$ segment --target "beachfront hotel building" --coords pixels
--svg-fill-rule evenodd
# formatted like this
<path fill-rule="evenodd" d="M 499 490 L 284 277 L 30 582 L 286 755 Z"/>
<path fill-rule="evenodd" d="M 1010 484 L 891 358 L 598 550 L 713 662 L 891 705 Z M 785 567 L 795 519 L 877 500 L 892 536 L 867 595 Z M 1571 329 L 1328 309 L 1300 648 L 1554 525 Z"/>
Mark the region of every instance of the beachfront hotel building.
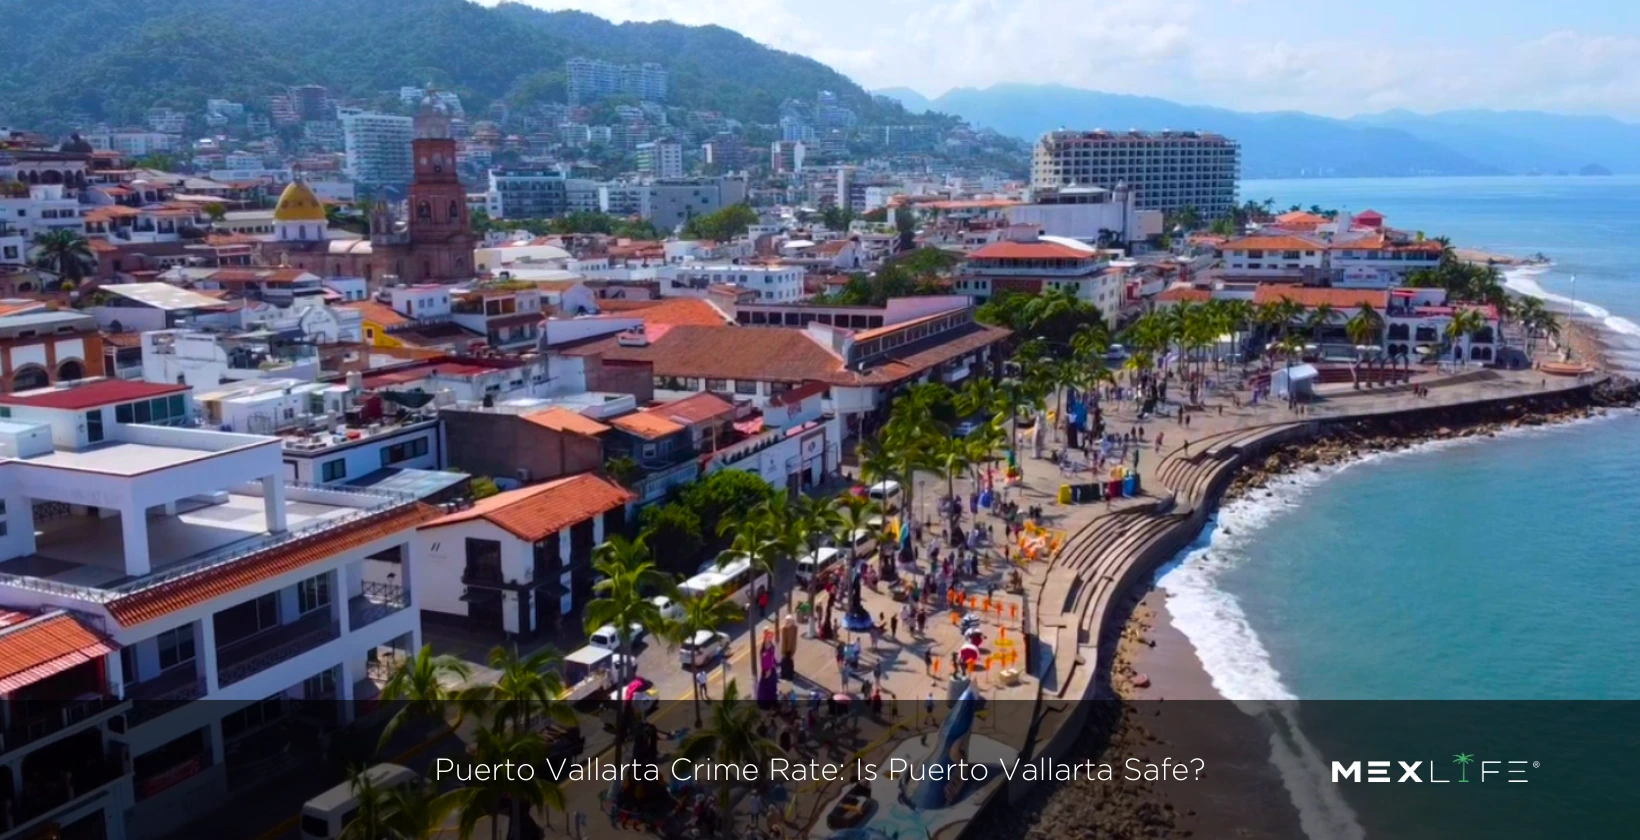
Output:
<path fill-rule="evenodd" d="M 1044 134 L 1033 147 L 1031 187 L 1035 190 L 1093 186 L 1111 190 L 1124 186 L 1135 193 L 1138 209 L 1173 211 L 1193 206 L 1204 219 L 1227 215 L 1235 205 L 1239 173 L 1239 144 L 1221 135 L 1195 131 L 1119 132 L 1097 130 L 1089 131 L 1054 131 Z"/>
<path fill-rule="evenodd" d="M 100 809 L 102 827 L 83 836 L 142 839 L 172 833 L 208 802 L 255 782 L 267 756 L 315 747 L 276 739 L 283 723 L 310 725 L 315 732 L 350 721 L 359 705 L 373 699 L 388 662 L 420 647 L 420 622 L 412 560 L 415 527 L 438 512 L 400 493 L 287 483 L 281 438 L 188 428 L 194 409 L 189 387 L 105 378 L 0 396 L 0 608 L 22 617 L 0 618 L 0 664 L 14 676 L 0 680 L 10 727 L 0 757 L 16 797 L 54 790 L 51 799 L 11 805 L 13 836 L 31 836 L 29 828 L 73 824 Z M 49 620 L 57 629 L 55 647 L 12 640 Z"/>

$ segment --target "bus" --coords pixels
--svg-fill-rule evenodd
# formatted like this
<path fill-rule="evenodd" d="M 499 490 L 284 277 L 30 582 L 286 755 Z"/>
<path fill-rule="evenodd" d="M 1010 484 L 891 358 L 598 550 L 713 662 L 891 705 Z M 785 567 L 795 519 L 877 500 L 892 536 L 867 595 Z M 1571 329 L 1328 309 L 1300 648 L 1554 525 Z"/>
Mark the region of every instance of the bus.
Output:
<path fill-rule="evenodd" d="M 769 585 L 769 576 L 754 567 L 749 559 L 742 558 L 733 561 L 720 568 L 703 572 L 683 582 L 679 587 L 679 592 L 690 597 L 701 597 L 715 587 L 721 589 L 723 596 L 732 600 L 744 609 L 750 609 L 753 605 L 756 594 L 767 589 Z"/>

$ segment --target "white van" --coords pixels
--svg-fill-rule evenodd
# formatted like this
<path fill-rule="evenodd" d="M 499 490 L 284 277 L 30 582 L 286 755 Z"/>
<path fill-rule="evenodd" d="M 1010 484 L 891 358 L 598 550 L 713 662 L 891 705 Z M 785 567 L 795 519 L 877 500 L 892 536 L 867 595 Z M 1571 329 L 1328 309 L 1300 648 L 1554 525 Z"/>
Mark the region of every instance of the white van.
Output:
<path fill-rule="evenodd" d="M 615 627 L 607 624 L 600 627 L 589 636 L 588 645 L 613 651 L 620 650 L 620 639 Z M 636 624 L 631 624 L 629 634 L 629 642 L 635 646 L 643 640 L 645 634 L 643 626 Z"/>
<path fill-rule="evenodd" d="M 839 549 L 831 547 L 821 547 L 814 553 L 802 555 L 797 561 L 796 568 L 796 583 L 803 588 L 810 588 L 818 578 L 826 569 L 835 564 L 843 557 Z"/>
<path fill-rule="evenodd" d="M 680 645 L 679 652 L 680 665 L 686 668 L 700 668 L 711 664 L 723 654 L 729 638 L 725 633 L 706 630 L 698 630 L 693 637 Z"/>
<path fill-rule="evenodd" d="M 359 802 L 350 779 L 311 799 L 303 807 L 300 820 L 300 835 L 305 840 L 335 840 L 356 816 Z M 371 766 L 364 774 L 374 787 L 380 790 L 390 790 L 416 781 L 421 777 L 415 771 L 397 764 L 384 763 Z"/>
<path fill-rule="evenodd" d="M 883 510 L 891 512 L 899 508 L 901 493 L 901 485 L 895 480 L 884 480 L 868 488 L 868 496 L 879 504 Z"/>
<path fill-rule="evenodd" d="M 851 556 L 857 560 L 868 557 L 877 550 L 878 544 L 874 535 L 875 531 L 869 528 L 862 528 L 854 531 L 850 539 Z"/>

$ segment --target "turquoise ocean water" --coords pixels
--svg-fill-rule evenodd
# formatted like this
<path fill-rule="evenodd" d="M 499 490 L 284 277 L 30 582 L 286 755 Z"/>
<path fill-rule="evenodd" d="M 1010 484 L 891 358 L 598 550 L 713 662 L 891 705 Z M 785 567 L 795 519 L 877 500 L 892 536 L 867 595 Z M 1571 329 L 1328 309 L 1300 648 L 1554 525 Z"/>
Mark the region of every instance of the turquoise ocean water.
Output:
<path fill-rule="evenodd" d="M 1640 416 L 1626 413 L 1571 425 L 1420 448 L 1280 481 L 1271 493 L 1230 503 L 1195 547 L 1159 574 L 1175 624 L 1190 639 L 1218 691 L 1233 699 L 1640 699 Z M 1392 226 L 1451 236 L 1456 245 L 1515 254 L 1546 253 L 1555 265 L 1510 274 L 1511 287 L 1547 297 L 1559 309 L 1577 304 L 1582 314 L 1602 324 L 1623 349 L 1620 362 L 1640 362 L 1640 177 L 1590 178 L 1397 179 L 1247 182 L 1242 198 L 1382 212 Z M 1360 824 L 1327 791 L 1293 792 L 1296 804 L 1328 836 L 1356 836 Z"/>

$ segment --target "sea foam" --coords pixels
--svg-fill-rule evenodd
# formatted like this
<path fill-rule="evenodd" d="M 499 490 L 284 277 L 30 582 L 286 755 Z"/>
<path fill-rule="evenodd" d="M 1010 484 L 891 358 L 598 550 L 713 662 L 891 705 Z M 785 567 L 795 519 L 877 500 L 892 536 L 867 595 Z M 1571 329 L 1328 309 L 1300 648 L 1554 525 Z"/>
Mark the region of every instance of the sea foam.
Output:
<path fill-rule="evenodd" d="M 1579 300 L 1548 291 L 1538 282 L 1538 278 L 1548 271 L 1548 267 L 1543 265 L 1512 267 L 1503 272 L 1506 287 L 1513 291 L 1567 307 L 1573 306 L 1588 317 L 1597 321 L 1610 332 L 1631 339 L 1640 339 L 1640 325 L 1625 317 L 1613 315 L 1610 310 L 1589 301 Z"/>

